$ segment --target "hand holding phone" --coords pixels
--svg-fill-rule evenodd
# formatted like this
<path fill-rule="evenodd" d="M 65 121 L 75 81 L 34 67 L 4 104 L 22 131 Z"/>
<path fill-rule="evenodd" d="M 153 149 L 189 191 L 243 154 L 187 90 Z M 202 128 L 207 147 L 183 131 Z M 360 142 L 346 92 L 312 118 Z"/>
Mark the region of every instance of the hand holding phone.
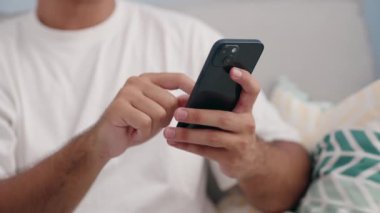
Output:
<path fill-rule="evenodd" d="M 264 45 L 259 40 L 237 39 L 223 39 L 216 42 L 212 48 L 203 68 L 198 78 L 195 86 L 190 96 L 186 107 L 190 108 L 219 110 L 232 111 L 236 105 L 240 97 L 241 90 L 242 90 L 241 86 L 231 79 L 229 73 L 232 67 L 236 67 L 252 73 L 264 49 Z M 177 126 L 187 128 L 210 128 L 210 127 L 179 122 Z"/>

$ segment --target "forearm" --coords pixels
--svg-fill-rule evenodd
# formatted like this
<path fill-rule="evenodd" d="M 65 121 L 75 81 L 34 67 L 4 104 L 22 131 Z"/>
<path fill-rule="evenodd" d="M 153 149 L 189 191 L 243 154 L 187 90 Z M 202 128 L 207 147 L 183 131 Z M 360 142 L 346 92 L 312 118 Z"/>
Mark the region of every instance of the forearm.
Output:
<path fill-rule="evenodd" d="M 0 212 L 72 212 L 88 190 L 107 160 L 102 158 L 98 153 L 98 148 L 94 142 L 90 133 L 85 133 L 75 139 L 62 149 L 34 167 L 8 179 L 0 181 Z"/>
<path fill-rule="evenodd" d="M 277 142 L 271 143 L 259 142 L 262 155 L 257 159 L 260 163 L 260 168 L 257 168 L 260 172 L 254 177 L 238 181 L 240 186 L 240 187 L 251 204 L 257 208 L 265 212 L 278 212 L 286 210 L 292 207 L 298 200 L 303 193 L 307 186 L 309 181 L 310 164 L 307 152 L 299 145 L 289 142 Z"/>

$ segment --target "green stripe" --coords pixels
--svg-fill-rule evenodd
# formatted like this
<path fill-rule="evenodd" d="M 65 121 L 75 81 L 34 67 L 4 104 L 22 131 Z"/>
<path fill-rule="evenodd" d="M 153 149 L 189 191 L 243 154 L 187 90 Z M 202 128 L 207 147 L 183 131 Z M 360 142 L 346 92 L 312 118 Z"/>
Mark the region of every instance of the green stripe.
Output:
<path fill-rule="evenodd" d="M 329 162 L 332 157 L 330 156 L 325 158 L 324 158 L 322 162 L 318 165 L 317 166 L 314 170 L 314 176 L 315 178 L 319 177 L 319 173 L 321 168 L 322 168 Z"/>
<path fill-rule="evenodd" d="M 319 142 L 316 149 L 317 150 L 313 153 L 317 156 L 319 156 L 322 152 L 322 148 Z"/>
<path fill-rule="evenodd" d="M 334 151 L 334 148 L 332 144 L 331 143 L 331 139 L 330 134 L 329 134 L 325 136 L 324 141 L 327 146 L 326 149 L 328 151 Z"/>
<path fill-rule="evenodd" d="M 363 158 L 360 162 L 350 168 L 349 168 L 342 173 L 343 174 L 349 176 L 356 177 L 363 172 L 368 169 L 372 167 L 378 163 L 379 163 L 379 160 L 376 160 L 368 158 Z"/>
<path fill-rule="evenodd" d="M 380 171 L 377 171 L 377 172 L 369 177 L 368 178 L 368 179 L 380 184 Z"/>
<path fill-rule="evenodd" d="M 340 157 L 331 168 L 324 173 L 325 175 L 329 174 L 333 171 L 351 162 L 354 158 L 355 157 L 349 156 L 342 156 L 344 157 Z"/>
<path fill-rule="evenodd" d="M 354 149 L 353 149 L 344 135 L 345 134 L 341 131 L 337 131 L 335 134 L 335 138 L 338 143 L 339 144 L 341 149 L 343 150 L 341 151 L 354 151 Z"/>
<path fill-rule="evenodd" d="M 326 134 L 323 140 L 326 142 L 326 141 L 330 141 L 330 134 Z"/>
<path fill-rule="evenodd" d="M 380 153 L 375 146 L 373 146 L 371 142 L 364 132 L 363 131 L 353 130 L 351 132 L 353 136 L 356 140 L 357 142 L 360 146 L 365 152 L 377 155 L 380 155 Z"/>
<path fill-rule="evenodd" d="M 375 135 L 378 141 L 379 140 L 380 142 L 380 133 L 375 132 Z"/>

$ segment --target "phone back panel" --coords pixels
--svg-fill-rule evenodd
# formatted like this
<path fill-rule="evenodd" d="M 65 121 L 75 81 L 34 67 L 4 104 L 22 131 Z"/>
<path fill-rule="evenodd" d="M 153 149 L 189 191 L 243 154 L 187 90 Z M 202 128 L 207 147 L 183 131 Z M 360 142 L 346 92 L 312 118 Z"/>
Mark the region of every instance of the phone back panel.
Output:
<path fill-rule="evenodd" d="M 191 108 L 219 110 L 232 111 L 239 99 L 242 87 L 233 81 L 230 77 L 229 73 L 232 67 L 237 67 L 248 71 L 252 73 L 263 51 L 264 47 L 262 43 L 258 40 L 247 40 L 223 39 L 216 42 L 212 48 L 201 72 L 187 104 L 187 107 Z M 182 123 L 178 123 L 179 127 L 199 128 L 202 126 Z M 234 51 L 233 48 L 237 48 L 236 53 L 230 53 L 231 56 L 223 52 L 230 51 Z"/>

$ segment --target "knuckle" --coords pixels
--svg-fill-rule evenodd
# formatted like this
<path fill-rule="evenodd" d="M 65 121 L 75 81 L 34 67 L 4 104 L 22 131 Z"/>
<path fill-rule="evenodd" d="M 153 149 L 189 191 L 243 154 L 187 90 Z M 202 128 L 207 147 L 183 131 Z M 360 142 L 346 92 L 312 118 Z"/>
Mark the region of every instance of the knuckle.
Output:
<path fill-rule="evenodd" d="M 221 139 L 220 134 L 212 132 L 213 133 L 209 133 L 208 136 L 208 141 L 213 144 L 216 143 L 220 142 Z"/>
<path fill-rule="evenodd" d="M 152 119 L 148 116 L 144 116 L 143 118 L 142 116 L 140 123 L 141 121 L 141 128 L 144 129 L 150 129 L 151 127 Z"/>
<path fill-rule="evenodd" d="M 122 102 L 127 102 L 131 103 L 132 102 L 138 97 L 139 89 L 137 87 L 133 86 L 129 86 L 124 88 L 123 89 L 118 96 L 119 101 Z"/>
<path fill-rule="evenodd" d="M 161 120 L 166 120 L 167 114 L 165 110 L 161 108 L 158 108 L 156 114 L 157 112 L 157 120 L 158 118 L 161 122 Z"/>
<path fill-rule="evenodd" d="M 252 117 L 253 116 L 249 116 L 249 118 L 245 119 L 245 121 L 243 125 L 243 130 L 246 132 L 251 133 L 255 133 L 256 129 L 256 126 L 254 121 Z"/>
<path fill-rule="evenodd" d="M 165 96 L 164 98 L 163 96 L 163 100 L 161 104 L 164 108 L 166 112 L 171 113 L 176 109 L 178 105 L 178 101 L 177 97 L 176 97 L 169 92 L 167 92 Z"/>
<path fill-rule="evenodd" d="M 126 83 L 127 85 L 131 85 L 132 83 L 132 85 L 137 83 L 139 81 L 139 77 L 135 76 L 130 76 L 132 77 L 128 78 Z"/>
<path fill-rule="evenodd" d="M 219 117 L 217 121 L 219 125 L 220 124 L 223 127 L 230 126 L 232 122 L 233 119 L 231 115 L 230 114 L 226 114 L 226 115 Z"/>
<path fill-rule="evenodd" d="M 254 133 L 255 131 L 255 124 L 251 122 L 249 122 L 245 124 L 244 129 L 249 133 Z"/>
<path fill-rule="evenodd" d="M 143 73 L 138 76 L 141 78 L 147 78 L 151 75 L 148 73 Z"/>
<path fill-rule="evenodd" d="M 152 82 L 154 78 L 156 75 L 155 73 L 143 73 L 139 75 L 139 78 L 142 80 L 140 81 L 147 82 Z"/>
<path fill-rule="evenodd" d="M 113 111 L 121 112 L 122 110 L 130 108 L 129 107 L 129 103 L 125 100 L 121 98 L 116 98 L 110 106 L 110 109 Z"/>
<path fill-rule="evenodd" d="M 152 82 L 152 75 L 154 74 L 150 73 L 143 73 L 139 75 L 139 78 L 138 76 L 139 82 L 137 82 L 145 86 L 150 83 Z"/>
<path fill-rule="evenodd" d="M 170 96 L 168 98 L 168 105 L 171 107 L 169 108 L 173 107 L 176 107 L 178 102 L 176 97 L 170 94 Z"/>

